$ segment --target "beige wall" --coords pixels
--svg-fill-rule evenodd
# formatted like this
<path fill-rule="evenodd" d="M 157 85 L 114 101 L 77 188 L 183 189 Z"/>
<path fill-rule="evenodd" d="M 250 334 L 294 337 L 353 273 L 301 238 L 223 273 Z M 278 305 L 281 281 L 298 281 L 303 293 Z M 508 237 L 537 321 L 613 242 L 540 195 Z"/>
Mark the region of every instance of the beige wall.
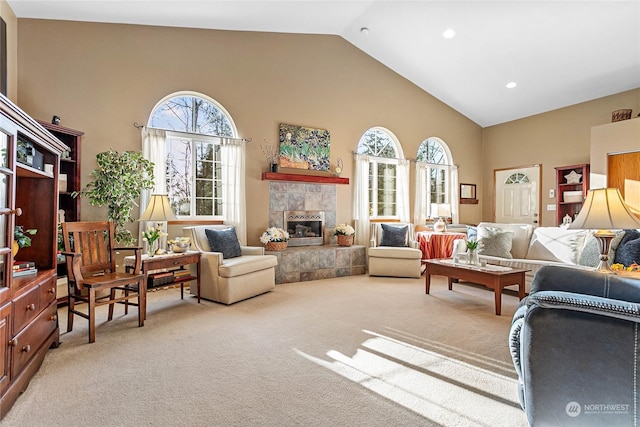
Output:
<path fill-rule="evenodd" d="M 620 121 L 592 127 L 591 132 L 591 145 L 590 156 L 591 160 L 590 171 L 590 182 L 591 188 L 603 188 L 607 186 L 608 155 L 634 151 L 640 151 L 640 117 L 634 117 L 629 120 Z"/>
<path fill-rule="evenodd" d="M 0 0 L 0 17 L 6 22 L 7 40 L 7 95 L 13 102 L 17 102 L 18 86 L 18 63 L 17 59 L 18 41 L 17 37 L 18 31 L 18 21 L 14 13 L 11 8 L 5 0 Z"/>
<path fill-rule="evenodd" d="M 39 20 L 19 19 L 19 105 L 35 118 L 48 120 L 55 114 L 62 118 L 61 125 L 85 131 L 82 149 L 82 180 L 86 183 L 95 164 L 95 155 L 111 147 L 117 150 L 140 149 L 139 133 L 132 122 L 146 123 L 153 107 L 161 98 L 176 91 L 193 90 L 210 96 L 222 104 L 232 116 L 242 137 L 254 139 L 249 145 L 247 166 L 248 242 L 257 245 L 259 236 L 268 223 L 268 182 L 260 180 L 260 174 L 268 169 L 258 143 L 265 137 L 270 141 L 276 140 L 280 122 L 328 129 L 331 133 L 331 160 L 341 157 L 345 164 L 343 176 L 353 178 L 352 152 L 363 132 L 373 126 L 382 126 L 392 131 L 400 140 L 406 157 L 414 159 L 419 144 L 428 137 L 437 136 L 448 144 L 460 171 L 460 182 L 479 183 L 482 175 L 480 165 L 482 131 L 480 127 L 338 37 L 334 36 L 221 31 Z M 351 222 L 353 183 L 351 178 L 351 185 L 338 185 L 337 222 Z M 461 221 L 473 223 L 480 221 L 481 205 L 466 205 L 461 207 Z M 82 204 L 82 220 L 104 218 L 104 210 Z"/>
<path fill-rule="evenodd" d="M 555 189 L 555 167 L 575 164 L 590 163 L 591 127 L 610 123 L 612 111 L 625 108 L 632 108 L 635 116 L 640 112 L 640 88 L 618 94 L 483 129 L 482 165 L 483 169 L 482 194 L 484 201 L 482 212 L 483 220 L 492 220 L 494 216 L 493 208 L 494 186 L 494 170 L 512 168 L 521 166 L 538 164 L 542 165 L 541 203 L 542 209 L 541 226 L 555 226 L 555 212 L 546 210 L 547 204 L 556 204 L 556 199 L 549 198 L 548 189 Z M 640 146 L 640 140 L 635 145 Z"/>

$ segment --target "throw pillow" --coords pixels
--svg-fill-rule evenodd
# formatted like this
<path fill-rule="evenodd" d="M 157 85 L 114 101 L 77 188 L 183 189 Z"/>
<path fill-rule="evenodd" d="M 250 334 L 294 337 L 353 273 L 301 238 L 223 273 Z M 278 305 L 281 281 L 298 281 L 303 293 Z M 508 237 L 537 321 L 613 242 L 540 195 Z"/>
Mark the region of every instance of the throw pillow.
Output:
<path fill-rule="evenodd" d="M 467 240 L 477 240 L 477 227 L 473 226 L 468 226 L 466 227 L 467 233 Z"/>
<path fill-rule="evenodd" d="M 403 247 L 407 247 L 407 238 L 408 226 L 393 226 L 385 224 L 381 224 L 382 230 L 382 238 L 379 246 Z"/>
<path fill-rule="evenodd" d="M 232 258 L 241 256 L 241 249 L 234 226 L 226 229 L 205 229 L 205 233 L 207 237 L 211 251 L 216 252 L 221 252 L 224 259 Z"/>
<path fill-rule="evenodd" d="M 477 226 L 478 255 L 481 255 L 499 257 L 508 259 L 512 259 L 511 249 L 512 245 L 513 231 L 503 230 L 498 228 Z"/>
<path fill-rule="evenodd" d="M 561 262 L 576 265 L 578 262 L 578 256 L 581 249 L 584 245 L 585 238 L 590 231 L 584 230 L 565 229 L 560 227 L 539 227 L 534 230 L 526 257 L 528 259 Z"/>
<path fill-rule="evenodd" d="M 626 266 L 635 263 L 640 263 L 640 232 L 636 230 L 626 230 L 625 234 L 616 251 L 614 259 L 614 263 L 620 263 Z"/>
<path fill-rule="evenodd" d="M 579 265 L 594 267 L 598 266 L 600 258 L 600 251 L 597 239 L 592 234 L 587 239 L 580 255 L 578 262 Z M 614 262 L 616 251 L 618 247 L 625 235 L 625 231 L 620 231 L 616 233 L 616 237 L 612 239 L 610 245 L 608 254 L 610 264 Z"/>

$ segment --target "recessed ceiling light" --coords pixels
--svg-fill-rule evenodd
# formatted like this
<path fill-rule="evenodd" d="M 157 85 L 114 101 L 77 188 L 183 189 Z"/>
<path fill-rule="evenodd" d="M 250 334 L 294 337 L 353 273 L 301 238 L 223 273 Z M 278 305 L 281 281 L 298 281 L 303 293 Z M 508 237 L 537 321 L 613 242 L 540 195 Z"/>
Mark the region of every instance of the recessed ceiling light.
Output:
<path fill-rule="evenodd" d="M 369 28 L 365 27 L 362 27 L 360 30 L 361 34 L 365 36 L 367 36 L 371 33 L 370 32 Z"/>
<path fill-rule="evenodd" d="M 517 84 L 516 82 L 510 82 L 506 84 L 506 87 L 510 89 L 514 88 L 518 85 Z"/>
<path fill-rule="evenodd" d="M 456 33 L 453 29 L 449 28 L 442 33 L 442 37 L 448 39 L 449 39 L 453 38 L 456 34 Z"/>

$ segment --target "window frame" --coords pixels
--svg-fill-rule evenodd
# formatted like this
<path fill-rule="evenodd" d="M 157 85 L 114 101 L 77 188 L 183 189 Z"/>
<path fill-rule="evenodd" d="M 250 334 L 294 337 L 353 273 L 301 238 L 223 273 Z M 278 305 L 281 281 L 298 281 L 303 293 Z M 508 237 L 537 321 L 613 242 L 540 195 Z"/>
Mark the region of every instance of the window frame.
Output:
<path fill-rule="evenodd" d="M 449 147 L 442 139 L 435 137 L 428 137 L 422 141 L 418 148 L 416 156 L 416 162 L 419 162 L 426 166 L 425 177 L 426 175 L 425 190 L 426 194 L 423 195 L 425 202 L 426 213 L 428 217 L 434 217 L 431 211 L 433 204 L 447 204 L 451 206 L 452 218 L 458 210 L 456 197 L 454 197 L 454 192 L 453 159 Z M 422 148 L 426 144 L 436 144 L 439 148 L 438 152 L 442 154 L 442 158 L 440 163 L 434 163 L 432 159 L 426 158 L 430 150 Z M 443 201 L 437 200 L 433 200 L 434 193 L 431 176 L 434 172 L 437 174 L 436 181 L 440 180 L 439 176 L 444 175 L 444 184 L 436 182 L 435 197 L 442 196 Z M 444 187 L 444 191 L 440 192 L 437 187 Z"/>

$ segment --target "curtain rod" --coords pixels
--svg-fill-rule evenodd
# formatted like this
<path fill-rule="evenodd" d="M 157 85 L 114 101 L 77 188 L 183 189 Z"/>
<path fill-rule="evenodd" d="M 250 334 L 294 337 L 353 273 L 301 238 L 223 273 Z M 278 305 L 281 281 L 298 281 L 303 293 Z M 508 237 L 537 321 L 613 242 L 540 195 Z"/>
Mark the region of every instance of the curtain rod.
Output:
<path fill-rule="evenodd" d="M 407 160 L 411 162 L 412 163 L 425 163 L 430 165 L 439 166 L 455 167 L 457 168 L 460 166 L 457 164 L 438 164 L 424 161 L 411 158 L 407 158 L 403 159 L 397 159 L 400 160 Z M 361 154 L 370 157 L 384 159 L 389 159 L 388 157 L 374 156 L 376 155 Z M 355 157 L 357 155 L 361 155 L 355 151 L 352 151 L 352 155 Z"/>
<path fill-rule="evenodd" d="M 217 138 L 223 138 L 238 141 L 242 141 L 249 144 L 252 140 L 252 138 L 239 138 L 224 136 L 201 134 L 193 132 L 181 131 L 177 131 L 165 129 L 153 128 L 149 127 L 147 128 L 163 130 L 169 132 L 175 132 L 187 134 L 192 135 L 203 136 L 207 136 Z M 133 126 L 139 129 L 145 128 L 145 125 L 139 124 L 134 121 Z"/>

